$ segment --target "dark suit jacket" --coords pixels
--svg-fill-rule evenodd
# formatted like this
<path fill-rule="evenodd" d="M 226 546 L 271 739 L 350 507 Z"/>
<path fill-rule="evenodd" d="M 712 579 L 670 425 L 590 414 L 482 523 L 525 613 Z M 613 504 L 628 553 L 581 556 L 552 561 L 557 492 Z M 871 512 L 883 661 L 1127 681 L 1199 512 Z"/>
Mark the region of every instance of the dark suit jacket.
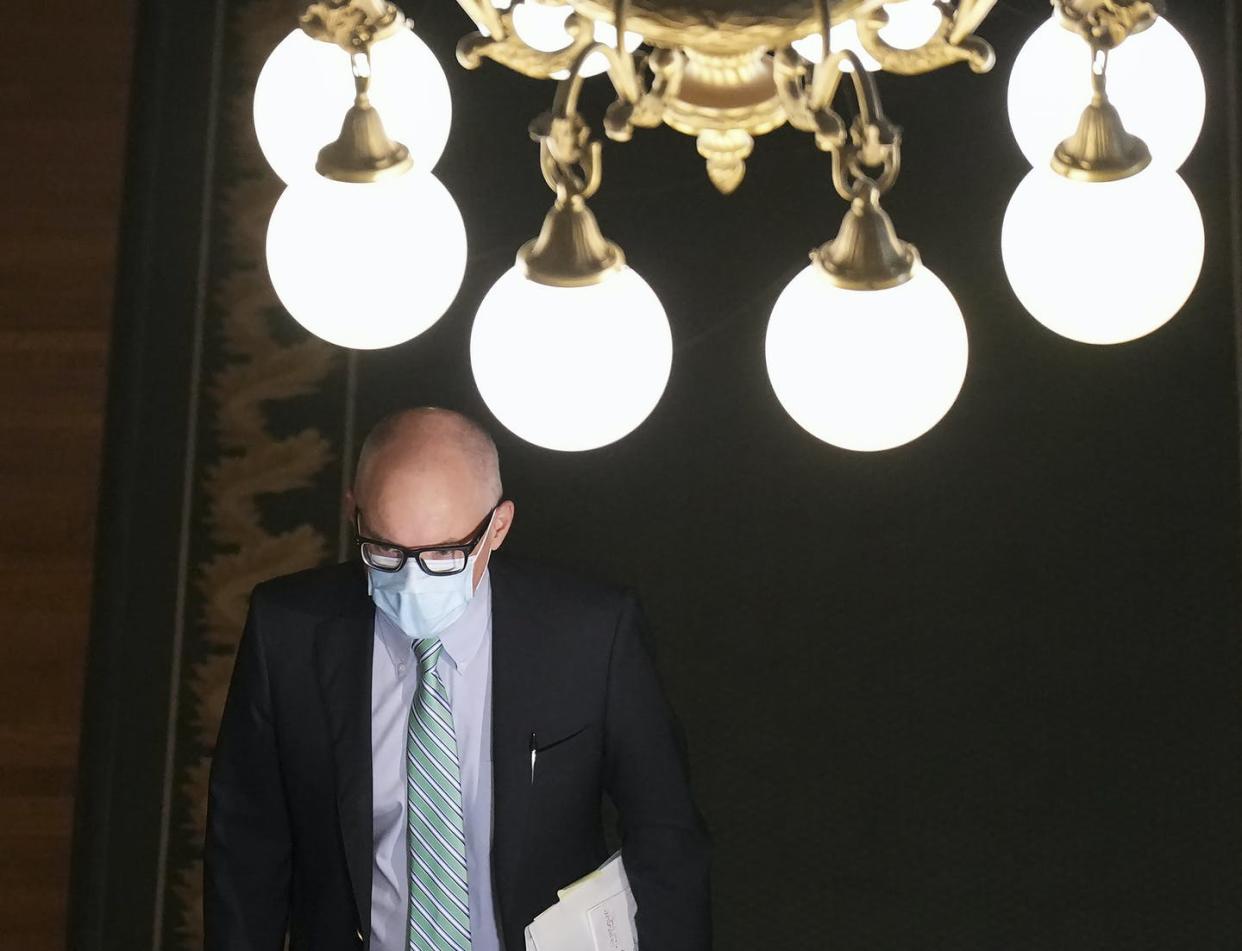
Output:
<path fill-rule="evenodd" d="M 638 907 L 637 921 L 642 951 L 708 951 L 711 941 L 708 832 L 689 789 L 684 740 L 646 647 L 643 615 L 634 594 L 539 568 L 497 552 L 490 562 L 493 601 L 492 726 L 494 820 L 492 862 L 497 919 L 505 951 L 522 951 L 524 926 L 558 898 L 555 891 L 592 870 L 607 856 L 601 822 L 601 793 L 608 793 L 621 815 L 624 860 Z M 368 948 L 373 853 L 370 715 L 374 611 L 361 562 L 348 562 L 273 579 L 254 588 L 211 768 L 205 851 L 204 910 L 207 951 L 281 951 L 287 927 L 292 950 Z M 532 731 L 539 749 L 533 782 L 529 763 Z"/>

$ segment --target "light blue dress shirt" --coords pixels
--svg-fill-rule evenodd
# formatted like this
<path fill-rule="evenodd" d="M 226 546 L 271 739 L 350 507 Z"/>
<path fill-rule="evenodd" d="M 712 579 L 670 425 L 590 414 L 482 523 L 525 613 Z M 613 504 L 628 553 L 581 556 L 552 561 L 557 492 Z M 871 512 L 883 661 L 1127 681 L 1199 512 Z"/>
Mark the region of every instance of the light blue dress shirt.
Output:
<path fill-rule="evenodd" d="M 491 597 L 489 572 L 485 571 L 464 614 L 441 634 L 443 649 L 436 664 L 451 706 L 461 774 L 472 951 L 500 951 L 491 877 L 492 803 L 491 718 Z M 372 741 L 374 858 L 371 899 L 371 951 L 405 951 L 408 892 L 408 859 L 406 839 L 406 736 L 409 712 L 418 683 L 418 666 L 411 639 L 382 612 L 376 609 L 374 629 L 375 645 L 372 675 Z"/>

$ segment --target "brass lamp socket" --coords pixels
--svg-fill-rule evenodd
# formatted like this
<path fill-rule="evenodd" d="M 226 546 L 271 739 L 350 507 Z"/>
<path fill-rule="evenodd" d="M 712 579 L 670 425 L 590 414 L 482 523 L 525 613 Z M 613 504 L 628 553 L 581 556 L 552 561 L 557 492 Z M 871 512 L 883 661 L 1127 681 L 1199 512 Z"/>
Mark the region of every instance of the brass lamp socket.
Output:
<path fill-rule="evenodd" d="M 812 260 L 833 283 L 842 288 L 854 290 L 880 290 L 898 286 L 910 280 L 920 257 L 915 247 L 899 239 L 890 218 L 874 198 L 860 197 L 854 199 L 836 238 L 810 253 Z"/>
<path fill-rule="evenodd" d="M 302 30 L 313 39 L 334 44 L 351 54 L 361 51 L 393 35 L 405 26 L 406 22 L 402 12 L 394 5 L 386 0 L 313 0 L 300 17 L 299 24 Z"/>
<path fill-rule="evenodd" d="M 1062 27 L 1079 35 L 1095 48 L 1110 50 L 1118 47 L 1129 38 L 1150 28 L 1158 18 L 1164 15 L 1164 0 L 1052 0 L 1058 20 Z"/>
<path fill-rule="evenodd" d="M 378 113 L 370 103 L 364 92 L 360 92 L 355 103 L 347 112 L 338 139 L 319 150 L 315 169 L 320 175 L 335 181 L 350 183 L 371 183 L 405 174 L 414 163 L 406 146 L 388 137 Z"/>
<path fill-rule="evenodd" d="M 624 253 L 617 245 L 604 238 L 595 217 L 581 195 L 574 195 L 556 203 L 546 217 L 539 236 L 523 245 L 516 256 L 527 278 L 537 283 L 555 287 L 580 287 L 598 284 L 625 265 Z"/>
<path fill-rule="evenodd" d="M 1126 130 L 1118 112 L 1105 95 L 1097 95 L 1082 114 L 1076 133 L 1058 146 L 1051 163 L 1053 170 L 1064 177 L 1077 181 L 1097 183 L 1118 181 L 1135 176 L 1151 165 L 1152 157 L 1146 142 Z"/>

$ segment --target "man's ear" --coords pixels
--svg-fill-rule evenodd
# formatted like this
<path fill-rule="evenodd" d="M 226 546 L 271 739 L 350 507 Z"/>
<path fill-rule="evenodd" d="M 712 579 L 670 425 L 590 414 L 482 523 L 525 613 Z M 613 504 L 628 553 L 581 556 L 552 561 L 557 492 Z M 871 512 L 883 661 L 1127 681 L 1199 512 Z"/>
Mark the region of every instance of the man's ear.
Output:
<path fill-rule="evenodd" d="M 496 509 L 496 523 L 492 546 L 492 550 L 496 550 L 501 547 L 511 527 L 515 510 L 514 502 L 506 500 Z"/>

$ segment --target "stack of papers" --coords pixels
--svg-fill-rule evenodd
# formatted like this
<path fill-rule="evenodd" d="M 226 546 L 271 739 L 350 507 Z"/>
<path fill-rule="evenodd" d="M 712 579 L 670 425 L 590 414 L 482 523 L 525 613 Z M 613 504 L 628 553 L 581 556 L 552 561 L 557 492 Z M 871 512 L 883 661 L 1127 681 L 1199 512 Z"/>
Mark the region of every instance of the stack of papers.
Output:
<path fill-rule="evenodd" d="M 537 916 L 525 930 L 526 951 L 637 951 L 638 944 L 634 918 L 637 907 L 618 850 L 591 874 L 557 891 L 559 902 Z"/>

